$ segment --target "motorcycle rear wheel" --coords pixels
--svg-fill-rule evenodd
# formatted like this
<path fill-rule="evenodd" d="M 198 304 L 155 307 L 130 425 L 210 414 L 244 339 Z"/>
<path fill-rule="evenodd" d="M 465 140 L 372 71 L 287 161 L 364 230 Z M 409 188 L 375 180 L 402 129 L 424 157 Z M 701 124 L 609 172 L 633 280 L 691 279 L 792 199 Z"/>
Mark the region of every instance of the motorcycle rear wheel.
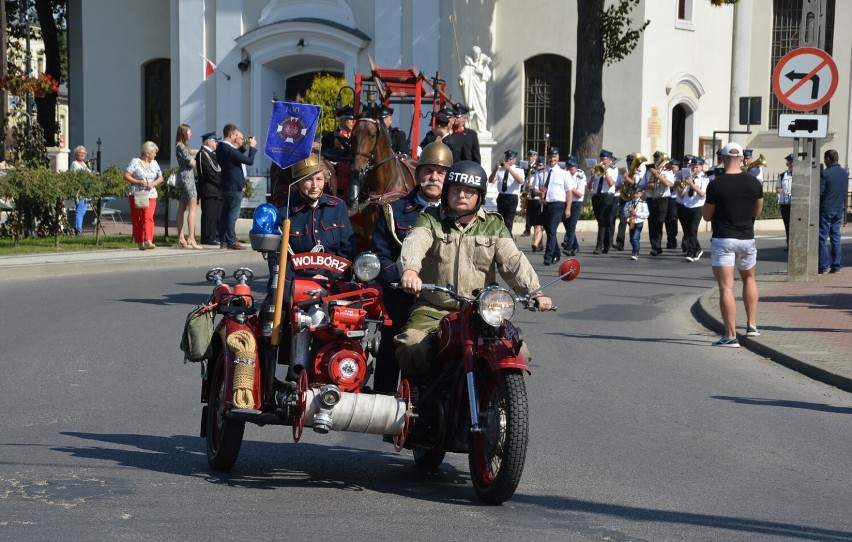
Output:
<path fill-rule="evenodd" d="M 476 383 L 479 400 L 480 424 L 485 431 L 471 434 L 468 454 L 471 477 L 476 493 L 481 500 L 490 504 L 500 504 L 510 499 L 517 488 L 524 468 L 528 437 L 529 418 L 527 398 L 524 379 L 519 370 L 489 373 L 485 378 L 477 374 Z"/>
<path fill-rule="evenodd" d="M 219 471 L 228 471 L 234 466 L 240 451 L 246 422 L 226 419 L 224 415 L 225 387 L 225 362 L 223 353 L 220 349 L 213 361 L 212 379 L 209 386 L 209 393 L 206 439 L 206 446 L 208 463 L 211 469 Z"/>

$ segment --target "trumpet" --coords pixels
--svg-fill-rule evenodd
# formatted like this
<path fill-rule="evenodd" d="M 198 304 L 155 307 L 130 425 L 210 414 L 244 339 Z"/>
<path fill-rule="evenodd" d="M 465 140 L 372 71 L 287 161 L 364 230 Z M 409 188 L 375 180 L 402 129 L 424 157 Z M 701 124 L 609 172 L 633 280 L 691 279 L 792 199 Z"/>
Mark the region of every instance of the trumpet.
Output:
<path fill-rule="evenodd" d="M 595 166 L 593 172 L 595 175 L 602 176 L 605 174 L 606 168 L 605 163 L 601 162 Z"/>
<path fill-rule="evenodd" d="M 765 167 L 767 164 L 766 160 L 763 154 L 760 154 L 757 159 L 749 163 L 745 166 L 745 170 L 748 171 L 756 167 Z"/>
<path fill-rule="evenodd" d="M 499 162 L 498 161 L 497 167 L 500 168 L 504 168 L 505 166 L 505 162 L 503 161 Z"/>
<path fill-rule="evenodd" d="M 682 198 L 685 196 L 689 188 L 689 185 L 685 177 L 681 177 L 675 184 L 679 194 Z M 695 174 L 689 177 L 694 180 Z"/>

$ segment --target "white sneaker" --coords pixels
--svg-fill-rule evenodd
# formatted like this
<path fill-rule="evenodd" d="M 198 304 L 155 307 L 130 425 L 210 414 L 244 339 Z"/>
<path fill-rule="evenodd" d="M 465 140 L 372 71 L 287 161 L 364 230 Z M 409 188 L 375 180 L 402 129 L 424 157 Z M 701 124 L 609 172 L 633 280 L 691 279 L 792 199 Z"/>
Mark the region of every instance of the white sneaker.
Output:
<path fill-rule="evenodd" d="M 715 347 L 740 348 L 739 340 L 735 337 L 730 338 L 723 336 L 717 341 L 711 344 Z"/>
<path fill-rule="evenodd" d="M 689 262 L 694 262 L 694 258 L 690 256 L 686 256 L 684 259 L 684 261 Z"/>
<path fill-rule="evenodd" d="M 703 254 L 703 251 L 699 250 L 695 255 L 693 258 L 693 261 L 698 261 Z"/>
<path fill-rule="evenodd" d="M 760 336 L 760 333 L 757 327 L 753 325 L 749 324 L 747 326 L 747 331 L 746 335 L 751 337 L 755 337 Z"/>
<path fill-rule="evenodd" d="M 636 255 L 631 255 L 630 259 L 636 261 L 634 260 L 638 260 L 638 256 Z"/>

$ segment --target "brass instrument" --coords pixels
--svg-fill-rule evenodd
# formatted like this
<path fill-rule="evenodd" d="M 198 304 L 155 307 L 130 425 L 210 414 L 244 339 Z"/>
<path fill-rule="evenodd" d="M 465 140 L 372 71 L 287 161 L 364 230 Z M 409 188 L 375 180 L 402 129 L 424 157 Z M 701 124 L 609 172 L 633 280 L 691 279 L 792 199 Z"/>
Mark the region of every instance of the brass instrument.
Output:
<path fill-rule="evenodd" d="M 627 175 L 633 180 L 636 172 L 643 162 L 644 162 L 648 159 L 641 154 L 642 153 L 636 152 L 627 170 Z M 632 192 L 635 187 L 632 185 L 627 185 L 623 182 L 620 194 L 621 202 L 628 202 L 632 197 Z"/>
<path fill-rule="evenodd" d="M 497 163 L 498 168 L 504 168 L 505 166 L 505 162 L 503 161 L 499 162 Z"/>
<path fill-rule="evenodd" d="M 745 171 L 748 171 L 756 167 L 766 167 L 767 162 L 763 154 L 760 154 L 757 159 L 749 163 L 745 167 Z"/>
<path fill-rule="evenodd" d="M 593 170 L 594 175 L 602 176 L 604 175 L 606 170 L 606 166 L 601 162 L 595 166 Z"/>
<path fill-rule="evenodd" d="M 634 153 L 634 157 L 628 168 L 628 175 L 632 178 L 642 163 L 647 161 L 647 158 L 640 153 Z"/>
<path fill-rule="evenodd" d="M 662 153 L 659 158 L 655 164 L 655 169 L 659 169 L 664 165 L 669 162 L 669 158 L 667 154 L 663 153 Z"/>
<path fill-rule="evenodd" d="M 680 196 L 682 197 L 686 196 L 687 191 L 690 188 L 688 182 L 683 177 L 676 182 L 676 187 Z M 696 178 L 696 174 L 693 174 L 689 177 L 694 180 Z"/>

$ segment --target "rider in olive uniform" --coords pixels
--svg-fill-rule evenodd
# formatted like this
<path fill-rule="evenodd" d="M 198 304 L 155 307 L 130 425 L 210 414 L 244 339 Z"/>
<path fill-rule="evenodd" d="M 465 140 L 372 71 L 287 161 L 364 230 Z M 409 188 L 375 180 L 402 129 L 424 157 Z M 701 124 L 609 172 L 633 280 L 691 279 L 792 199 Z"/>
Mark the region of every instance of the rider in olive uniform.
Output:
<path fill-rule="evenodd" d="M 453 162 L 451 149 L 438 140 L 426 146 L 421 155 L 415 173 L 418 186 L 403 198 L 381 207 L 374 231 L 370 250 L 380 258 L 382 266 L 380 279 L 383 285 L 399 282 L 400 276 L 396 263 L 400 254 L 402 242 L 423 210 L 431 206 L 439 206 L 444 176 Z M 394 325 L 382 329 L 382 337 L 374 381 L 374 390 L 393 393 L 397 388 L 399 371 L 394 352 L 395 348 L 393 337 L 400 332 L 407 319 L 415 300 L 414 296 L 387 286 L 383 291 L 383 299 Z"/>

